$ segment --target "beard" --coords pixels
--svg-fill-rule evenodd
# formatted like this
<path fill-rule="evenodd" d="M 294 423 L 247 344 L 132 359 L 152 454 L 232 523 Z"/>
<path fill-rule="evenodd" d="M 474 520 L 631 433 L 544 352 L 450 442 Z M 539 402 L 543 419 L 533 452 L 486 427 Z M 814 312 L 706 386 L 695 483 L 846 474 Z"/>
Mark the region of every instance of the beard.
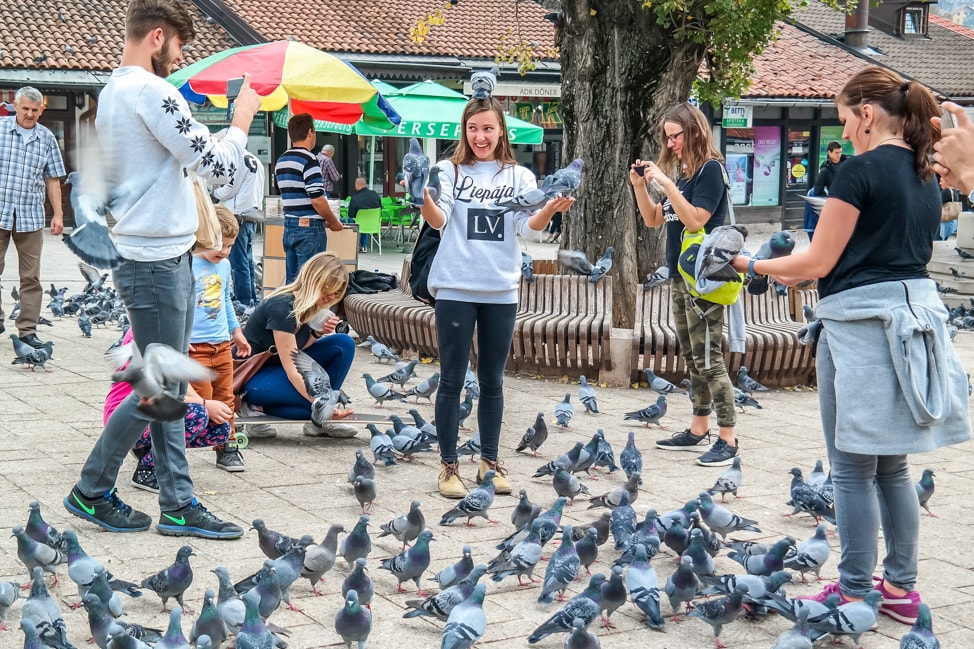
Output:
<path fill-rule="evenodd" d="M 173 62 L 172 57 L 168 56 L 167 47 L 164 47 L 162 52 L 154 53 L 151 57 L 153 72 L 158 76 L 164 78 L 168 77 L 171 74 Z"/>

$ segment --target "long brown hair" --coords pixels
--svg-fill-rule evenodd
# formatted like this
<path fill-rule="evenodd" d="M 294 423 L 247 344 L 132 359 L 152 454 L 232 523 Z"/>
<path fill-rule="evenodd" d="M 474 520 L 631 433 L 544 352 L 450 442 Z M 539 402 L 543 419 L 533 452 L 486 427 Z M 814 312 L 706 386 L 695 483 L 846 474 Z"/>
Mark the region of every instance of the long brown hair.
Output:
<path fill-rule="evenodd" d="M 723 163 L 724 158 L 715 145 L 711 129 L 706 117 L 699 109 L 688 103 L 681 103 L 669 110 L 665 115 L 659 127 L 661 150 L 658 166 L 671 177 L 681 175 L 686 178 L 691 178 L 710 160 L 715 159 Z M 678 124 L 681 128 L 683 141 L 682 159 L 678 158 L 667 145 L 664 125 L 667 122 Z"/>
<path fill-rule="evenodd" d="M 904 139 L 913 149 L 915 160 L 915 169 L 921 180 L 925 181 L 932 177 L 933 171 L 929 158 L 933 151 L 933 145 L 941 136 L 929 119 L 940 114 L 935 98 L 929 91 L 916 82 L 906 81 L 896 73 L 885 68 L 871 66 L 862 70 L 852 77 L 836 98 L 836 104 L 841 103 L 851 109 L 855 115 L 860 116 L 861 105 L 874 104 L 880 107 L 893 122 L 893 131 L 902 129 Z"/>
<path fill-rule="evenodd" d="M 460 139 L 451 157 L 451 161 L 456 165 L 470 165 L 478 161 L 467 140 L 466 134 L 467 122 L 472 116 L 489 110 L 494 112 L 501 130 L 495 150 L 494 156 L 501 168 L 516 165 L 517 161 L 508 137 L 507 127 L 503 110 L 499 102 L 493 96 L 482 99 L 471 98 L 466 105 L 462 115 Z"/>

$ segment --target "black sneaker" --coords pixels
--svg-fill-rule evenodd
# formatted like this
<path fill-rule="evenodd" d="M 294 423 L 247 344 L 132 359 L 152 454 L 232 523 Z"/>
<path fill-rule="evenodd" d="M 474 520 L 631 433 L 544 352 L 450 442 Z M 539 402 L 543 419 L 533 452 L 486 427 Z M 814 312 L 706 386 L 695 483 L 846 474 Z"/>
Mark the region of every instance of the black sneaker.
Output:
<path fill-rule="evenodd" d="M 35 333 L 31 333 L 20 337 L 20 341 L 36 349 L 39 349 L 45 346 L 46 343 L 42 342 Z"/>
<path fill-rule="evenodd" d="M 157 494 L 159 493 L 159 486 L 153 466 L 138 464 L 131 479 L 131 484 L 137 488 L 146 491 Z"/>
<path fill-rule="evenodd" d="M 100 497 L 90 498 L 83 495 L 75 486 L 64 500 L 63 504 L 69 513 L 94 523 L 111 532 L 135 532 L 148 530 L 151 524 L 151 518 L 145 513 L 135 510 L 121 501 L 114 488 Z"/>
<path fill-rule="evenodd" d="M 696 463 L 703 466 L 721 466 L 730 465 L 737 454 L 739 449 L 739 445 L 731 446 L 722 439 L 718 439 L 709 450 L 696 459 Z"/>
<path fill-rule="evenodd" d="M 670 438 L 659 440 L 654 445 L 662 450 L 675 451 L 694 451 L 698 450 L 698 445 L 706 439 L 707 443 L 710 444 L 711 434 L 709 430 L 705 433 L 699 436 L 695 435 L 688 428 L 681 432 L 673 434 Z"/>
<path fill-rule="evenodd" d="M 216 446 L 216 466 L 228 472 L 241 472 L 245 471 L 245 465 L 240 452 L 235 445 L 228 444 L 224 447 Z"/>
<path fill-rule="evenodd" d="M 162 512 L 156 529 L 163 535 L 174 536 L 193 536 L 210 539 L 232 539 L 242 537 L 243 529 L 238 525 L 223 521 L 209 511 L 194 498 L 190 504 L 174 512 Z"/>

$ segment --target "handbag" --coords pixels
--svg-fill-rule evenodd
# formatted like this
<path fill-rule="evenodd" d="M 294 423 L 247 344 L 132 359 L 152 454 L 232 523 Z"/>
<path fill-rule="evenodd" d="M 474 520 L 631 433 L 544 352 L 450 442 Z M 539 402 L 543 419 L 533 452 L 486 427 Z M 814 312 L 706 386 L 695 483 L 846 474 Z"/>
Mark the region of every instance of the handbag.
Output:
<path fill-rule="evenodd" d="M 424 221 L 412 253 L 410 270 L 409 285 L 412 296 L 417 300 L 431 306 L 435 306 L 435 299 L 430 292 L 428 286 L 429 273 L 441 241 L 441 233 Z M 458 179 L 458 166 L 454 164 L 455 175 L 454 180 L 454 191 L 455 193 Z"/>
<path fill-rule="evenodd" d="M 195 234 L 198 248 L 209 250 L 219 250 L 222 246 L 222 231 L 215 210 L 215 206 L 210 198 L 204 180 L 192 172 L 187 172 L 193 187 L 196 202 L 198 218 L 198 226 Z"/>
<path fill-rule="evenodd" d="M 948 222 L 957 220 L 962 210 L 962 204 L 960 200 L 952 200 L 942 204 L 941 222 Z M 951 199 L 959 198 L 955 190 L 951 190 Z"/>
<path fill-rule="evenodd" d="M 244 359 L 233 359 L 232 391 L 234 395 L 235 407 L 235 411 L 240 411 L 242 397 L 245 385 L 264 365 L 271 357 L 277 355 L 277 348 L 272 346 L 270 349 L 252 355 Z"/>

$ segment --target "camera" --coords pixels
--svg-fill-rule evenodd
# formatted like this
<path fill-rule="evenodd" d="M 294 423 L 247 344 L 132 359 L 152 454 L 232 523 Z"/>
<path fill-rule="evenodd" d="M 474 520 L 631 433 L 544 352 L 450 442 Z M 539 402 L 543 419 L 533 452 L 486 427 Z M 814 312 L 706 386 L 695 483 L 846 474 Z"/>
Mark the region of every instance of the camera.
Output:
<path fill-rule="evenodd" d="M 645 167 L 644 165 L 640 165 L 635 167 L 635 171 L 638 176 L 643 177 L 644 177 L 645 171 Z"/>
<path fill-rule="evenodd" d="M 228 101 L 226 117 L 227 122 L 232 122 L 233 117 L 235 100 L 239 95 L 244 81 L 243 77 L 228 80 L 227 85 L 226 96 Z"/>

